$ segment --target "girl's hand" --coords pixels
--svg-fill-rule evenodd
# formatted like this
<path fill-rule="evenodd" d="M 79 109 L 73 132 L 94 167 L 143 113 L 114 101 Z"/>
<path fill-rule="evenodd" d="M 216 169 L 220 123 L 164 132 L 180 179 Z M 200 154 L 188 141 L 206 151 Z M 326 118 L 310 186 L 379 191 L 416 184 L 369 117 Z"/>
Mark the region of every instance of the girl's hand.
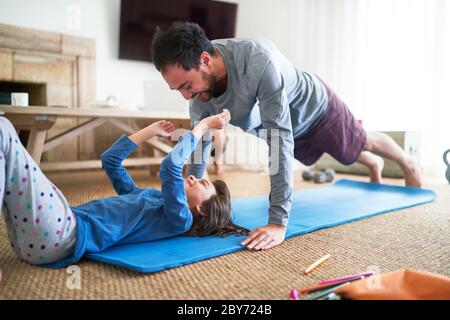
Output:
<path fill-rule="evenodd" d="M 225 108 L 222 113 L 212 116 L 205 118 L 202 120 L 204 123 L 206 127 L 206 129 L 214 129 L 219 130 L 225 128 L 229 123 L 231 119 L 231 116 L 229 110 Z"/>
<path fill-rule="evenodd" d="M 176 129 L 174 124 L 172 122 L 164 120 L 161 120 L 150 125 L 151 130 L 154 136 L 166 137 L 170 137 L 174 130 Z"/>
<path fill-rule="evenodd" d="M 230 113 L 228 109 L 224 109 L 222 113 L 202 119 L 191 131 L 198 139 L 201 139 L 204 134 L 209 130 L 213 129 L 220 130 L 226 127 L 231 119 Z"/>
<path fill-rule="evenodd" d="M 175 126 L 171 121 L 161 120 L 150 125 L 144 128 L 129 136 L 129 139 L 138 145 L 141 144 L 155 136 L 168 137 L 172 134 L 175 129 Z"/>

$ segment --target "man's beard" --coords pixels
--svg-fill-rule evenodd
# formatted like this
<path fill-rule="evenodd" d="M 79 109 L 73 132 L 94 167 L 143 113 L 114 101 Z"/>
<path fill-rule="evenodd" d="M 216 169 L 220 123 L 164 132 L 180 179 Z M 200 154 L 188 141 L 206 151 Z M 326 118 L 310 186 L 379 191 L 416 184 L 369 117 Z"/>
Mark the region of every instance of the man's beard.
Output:
<path fill-rule="evenodd" d="M 207 86 L 208 86 L 206 90 L 201 91 L 201 95 L 204 95 L 205 97 L 204 99 L 200 99 L 204 101 L 208 101 L 213 97 L 214 97 L 218 96 L 216 90 L 216 80 L 213 75 L 208 75 L 207 73 L 202 71 L 202 79 L 207 82 Z"/>

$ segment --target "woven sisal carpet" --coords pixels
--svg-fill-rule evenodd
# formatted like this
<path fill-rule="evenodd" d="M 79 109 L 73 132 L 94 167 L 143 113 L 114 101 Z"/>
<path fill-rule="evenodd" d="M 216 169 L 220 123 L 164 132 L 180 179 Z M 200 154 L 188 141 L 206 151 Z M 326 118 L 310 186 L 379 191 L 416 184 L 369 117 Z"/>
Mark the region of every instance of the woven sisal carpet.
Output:
<path fill-rule="evenodd" d="M 450 186 L 440 182 L 424 185 L 438 193 L 438 198 L 433 203 L 396 212 L 385 214 L 289 239 L 280 246 L 268 251 L 254 252 L 242 251 L 155 274 L 142 274 L 104 264 L 84 260 L 77 264 L 80 269 L 81 289 L 69 289 L 67 282 L 71 276 L 66 269 L 55 270 L 38 268 L 18 259 L 11 249 L 5 233 L 3 218 L 0 224 L 0 269 L 4 275 L 0 285 L 0 299 L 289 299 L 289 289 L 315 284 L 318 280 L 362 272 L 370 268 L 378 268 L 382 273 L 406 267 L 450 276 Z M 91 171 L 79 173 L 53 174 L 48 176 L 66 195 L 71 205 L 77 205 L 92 199 L 113 195 L 114 192 L 102 172 Z M 226 179 L 234 197 L 268 194 L 269 186 L 268 176 L 258 173 L 229 172 Z M 330 253 L 332 257 L 309 276 L 302 275 L 304 268 L 326 253 Z M 158 182 L 149 180 L 145 171 L 131 171 L 137 183 L 143 187 L 158 187 Z M 300 182 L 300 175 L 296 174 L 295 188 L 319 187 L 315 184 Z M 385 182 L 402 184 L 400 180 L 388 180 Z M 366 180 L 366 178 L 354 177 L 350 178 Z"/>

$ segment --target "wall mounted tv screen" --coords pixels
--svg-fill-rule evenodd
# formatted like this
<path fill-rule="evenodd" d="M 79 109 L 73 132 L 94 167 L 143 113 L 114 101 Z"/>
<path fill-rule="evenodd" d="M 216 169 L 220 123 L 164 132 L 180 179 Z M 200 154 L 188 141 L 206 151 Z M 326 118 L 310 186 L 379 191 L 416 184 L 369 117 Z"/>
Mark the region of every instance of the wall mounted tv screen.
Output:
<path fill-rule="evenodd" d="M 237 4 L 231 3 L 207 0 L 121 0 L 120 25 L 119 58 L 132 60 L 151 61 L 151 41 L 158 25 L 161 30 L 166 30 L 175 21 L 186 21 L 195 22 L 204 28 L 206 34 L 210 40 L 224 38 L 230 38 L 235 36 L 235 30 L 237 10 Z"/>

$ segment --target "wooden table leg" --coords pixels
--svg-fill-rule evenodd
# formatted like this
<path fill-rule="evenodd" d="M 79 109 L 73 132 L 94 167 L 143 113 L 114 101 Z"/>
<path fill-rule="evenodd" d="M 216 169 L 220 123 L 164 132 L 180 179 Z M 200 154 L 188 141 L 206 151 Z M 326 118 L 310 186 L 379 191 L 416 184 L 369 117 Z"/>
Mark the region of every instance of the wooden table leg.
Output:
<path fill-rule="evenodd" d="M 20 114 L 6 114 L 5 117 L 9 119 L 16 129 L 21 131 L 24 130 L 29 130 L 28 138 L 26 144 L 27 150 L 37 164 L 40 164 L 47 132 L 55 123 L 57 119 L 57 116 L 51 115 L 42 115 Z"/>
<path fill-rule="evenodd" d="M 30 134 L 28 139 L 27 150 L 38 165 L 40 164 L 41 157 L 43 152 L 45 140 L 47 132 L 47 130 L 43 130 L 35 128 L 31 129 Z"/>
<path fill-rule="evenodd" d="M 150 157 L 150 158 L 154 158 L 166 156 L 165 155 L 164 153 L 152 146 L 148 145 L 147 146 L 148 153 Z M 149 168 L 149 173 L 151 177 L 157 177 L 159 173 L 160 166 L 159 164 L 157 165 L 150 165 Z"/>

